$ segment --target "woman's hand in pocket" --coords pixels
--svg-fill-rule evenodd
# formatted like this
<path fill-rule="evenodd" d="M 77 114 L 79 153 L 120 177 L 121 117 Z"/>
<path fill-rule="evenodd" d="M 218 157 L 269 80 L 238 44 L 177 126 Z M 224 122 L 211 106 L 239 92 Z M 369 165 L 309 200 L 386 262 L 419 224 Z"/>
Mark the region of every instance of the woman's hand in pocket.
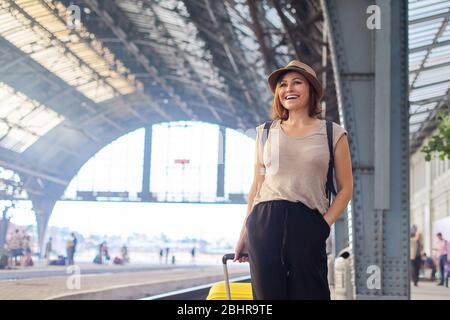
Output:
<path fill-rule="evenodd" d="M 334 223 L 336 221 L 331 220 L 333 219 L 331 218 L 327 215 L 325 214 L 323 217 L 323 218 L 330 228 L 331 228 L 331 227 Z"/>

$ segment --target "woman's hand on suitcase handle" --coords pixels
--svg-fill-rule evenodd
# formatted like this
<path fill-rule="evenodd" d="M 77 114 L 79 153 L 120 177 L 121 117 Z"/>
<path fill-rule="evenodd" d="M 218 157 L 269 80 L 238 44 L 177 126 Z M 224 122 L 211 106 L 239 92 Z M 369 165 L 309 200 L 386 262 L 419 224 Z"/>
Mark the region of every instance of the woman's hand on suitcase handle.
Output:
<path fill-rule="evenodd" d="M 248 262 L 249 260 L 248 255 L 244 256 L 242 256 L 246 247 L 245 243 L 245 239 L 244 239 L 241 237 L 238 242 L 235 249 L 235 256 L 233 260 L 233 262 L 238 261 L 241 263 L 244 262 Z"/>
<path fill-rule="evenodd" d="M 243 254 L 242 252 L 239 258 L 239 261 L 240 263 L 245 262 L 249 262 L 249 259 L 248 254 L 245 253 L 245 257 L 244 255 L 243 257 L 244 252 Z"/>
<path fill-rule="evenodd" d="M 247 253 L 241 252 L 239 253 L 235 252 L 235 259 L 234 257 L 233 262 L 238 261 L 241 263 L 244 262 L 249 262 L 249 258 Z"/>

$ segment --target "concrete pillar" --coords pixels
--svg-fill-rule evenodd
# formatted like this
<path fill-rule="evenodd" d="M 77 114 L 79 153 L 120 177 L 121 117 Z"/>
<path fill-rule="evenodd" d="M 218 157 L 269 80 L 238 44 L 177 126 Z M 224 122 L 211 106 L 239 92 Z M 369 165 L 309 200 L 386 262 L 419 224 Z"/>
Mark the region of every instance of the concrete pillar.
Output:
<path fill-rule="evenodd" d="M 217 189 L 216 194 L 217 198 L 223 198 L 224 196 L 224 186 L 225 164 L 225 157 L 226 135 L 226 128 L 220 125 L 219 130 L 219 142 L 218 140 L 219 145 L 218 152 L 217 175 Z"/>
<path fill-rule="evenodd" d="M 143 164 L 142 189 L 141 201 L 151 201 L 150 188 L 150 181 L 151 163 L 152 141 L 152 126 L 145 127 L 144 155 Z"/>
<path fill-rule="evenodd" d="M 56 199 L 47 198 L 41 197 L 43 198 L 33 199 L 32 201 L 37 223 L 38 235 L 39 253 L 42 258 L 45 246 L 45 235 L 47 230 L 49 219 L 53 210 L 54 206 L 56 202 Z"/>
<path fill-rule="evenodd" d="M 0 219 L 0 254 L 3 254 L 5 246 L 8 228 L 10 219 L 7 215 L 8 208 L 5 208 L 3 211 L 2 215 L 2 219 Z"/>

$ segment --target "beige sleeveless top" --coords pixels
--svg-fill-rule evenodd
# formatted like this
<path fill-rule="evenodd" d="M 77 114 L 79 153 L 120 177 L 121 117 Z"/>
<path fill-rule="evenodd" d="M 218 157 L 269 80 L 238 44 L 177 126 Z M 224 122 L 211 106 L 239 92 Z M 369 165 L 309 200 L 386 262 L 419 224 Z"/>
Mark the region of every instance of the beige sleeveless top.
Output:
<path fill-rule="evenodd" d="M 295 202 L 301 202 L 312 209 L 316 209 L 323 214 L 328 210 L 328 204 L 325 187 L 327 176 L 329 156 L 326 128 L 326 121 L 322 120 L 318 127 L 308 135 L 300 138 L 290 137 L 281 129 L 280 120 L 275 120 L 272 124 L 268 139 L 263 147 L 261 138 L 266 136 L 263 123 L 256 128 L 256 161 L 265 167 L 261 169 L 265 179 L 255 197 L 253 206 L 260 202 L 283 199 Z M 346 130 L 333 122 L 333 149 L 343 134 L 347 134 Z"/>

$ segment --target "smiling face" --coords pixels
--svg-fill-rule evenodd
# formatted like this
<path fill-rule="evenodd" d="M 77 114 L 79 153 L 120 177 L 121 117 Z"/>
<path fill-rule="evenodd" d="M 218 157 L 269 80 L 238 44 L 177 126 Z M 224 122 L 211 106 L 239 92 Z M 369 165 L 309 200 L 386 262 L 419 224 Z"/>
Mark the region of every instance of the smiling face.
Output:
<path fill-rule="evenodd" d="M 294 71 L 289 71 L 280 77 L 277 87 L 279 87 L 277 91 L 279 100 L 285 109 L 289 110 L 294 110 L 304 108 L 308 108 L 309 98 L 310 84 L 302 74 L 298 72 Z"/>

